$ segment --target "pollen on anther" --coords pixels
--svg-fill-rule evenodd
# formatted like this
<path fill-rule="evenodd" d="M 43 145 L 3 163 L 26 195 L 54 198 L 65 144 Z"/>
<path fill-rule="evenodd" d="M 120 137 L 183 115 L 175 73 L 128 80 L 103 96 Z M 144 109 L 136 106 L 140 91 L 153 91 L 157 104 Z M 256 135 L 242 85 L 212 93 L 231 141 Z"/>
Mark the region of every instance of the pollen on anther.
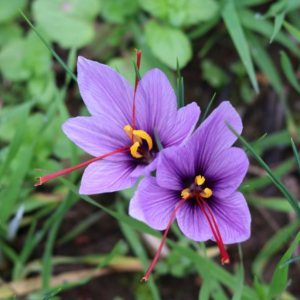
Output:
<path fill-rule="evenodd" d="M 135 158 L 142 158 L 142 155 L 138 153 L 138 149 L 140 145 L 140 143 L 139 142 L 135 142 L 130 148 L 131 155 Z"/>
<path fill-rule="evenodd" d="M 190 196 L 190 190 L 191 189 L 187 188 L 183 190 L 182 189 L 181 196 L 183 199 L 184 199 Z"/>
<path fill-rule="evenodd" d="M 205 177 L 200 175 L 199 175 L 195 177 L 195 184 L 199 186 L 202 186 L 200 185 L 204 184 L 205 180 Z"/>
<path fill-rule="evenodd" d="M 206 188 L 203 190 L 204 191 L 200 193 L 200 197 L 201 196 L 204 198 L 208 198 L 212 196 L 212 190 L 208 188 Z"/>

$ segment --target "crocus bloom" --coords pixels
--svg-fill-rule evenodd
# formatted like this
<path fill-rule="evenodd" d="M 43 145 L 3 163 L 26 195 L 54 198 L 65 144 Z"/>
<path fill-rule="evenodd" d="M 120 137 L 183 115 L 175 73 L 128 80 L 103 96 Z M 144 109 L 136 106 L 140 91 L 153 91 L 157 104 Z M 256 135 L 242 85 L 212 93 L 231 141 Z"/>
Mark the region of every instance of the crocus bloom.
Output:
<path fill-rule="evenodd" d="M 162 146 L 166 148 L 183 143 L 191 134 L 199 117 L 200 110 L 195 102 L 178 110 L 176 96 L 172 87 L 164 73 L 157 69 L 153 69 L 147 72 L 134 88 L 128 83 L 126 79 L 113 69 L 105 65 L 79 57 L 78 62 L 78 82 L 81 95 L 91 115 L 90 117 L 78 117 L 69 119 L 63 126 L 63 130 L 70 140 L 95 158 L 80 165 L 38 178 L 38 185 L 82 167 L 87 167 L 84 172 L 79 193 L 84 194 L 93 194 L 116 191 L 132 187 L 140 176 L 150 172 L 155 169 L 159 149 L 154 137 L 155 129 Z M 138 55 L 138 67 L 140 57 Z"/>
<path fill-rule="evenodd" d="M 202 241 L 211 240 L 216 241 L 220 250 L 222 264 L 229 263 L 230 260 L 224 245 L 245 241 L 249 238 L 251 218 L 247 204 L 242 194 L 236 191 L 245 176 L 249 163 L 246 154 L 242 149 L 231 147 L 236 140 L 236 136 L 227 127 L 226 120 L 240 134 L 242 130 L 242 123 L 238 114 L 229 102 L 223 102 L 200 126 L 185 145 L 167 149 L 160 155 L 157 165 L 156 178 L 149 176 L 142 180 L 135 195 L 130 204 L 130 215 L 145 222 L 156 230 L 166 230 L 160 247 L 143 280 L 147 280 L 150 273 L 155 264 L 171 224 L 176 217 L 180 230 L 189 238 L 196 241 Z"/>

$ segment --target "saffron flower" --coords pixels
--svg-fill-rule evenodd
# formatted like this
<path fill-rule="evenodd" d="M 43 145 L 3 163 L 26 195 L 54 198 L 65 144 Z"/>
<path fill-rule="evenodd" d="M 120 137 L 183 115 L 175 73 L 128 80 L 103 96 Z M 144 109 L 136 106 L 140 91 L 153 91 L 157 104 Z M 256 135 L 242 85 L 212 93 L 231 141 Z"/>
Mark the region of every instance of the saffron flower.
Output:
<path fill-rule="evenodd" d="M 42 184 L 52 179 L 70 172 L 79 168 L 86 167 L 83 175 L 79 192 L 83 194 L 95 194 L 116 191 L 132 187 L 141 175 L 149 173 L 155 169 L 159 150 L 154 134 L 155 130 L 164 149 L 165 148 L 183 143 L 189 138 L 199 118 L 200 110 L 195 102 L 178 110 L 176 96 L 172 87 L 164 73 L 157 69 L 153 69 L 147 72 L 140 81 L 136 80 L 135 89 L 130 85 L 128 81 L 113 69 L 105 65 L 79 57 L 78 62 L 78 82 L 81 95 L 91 115 L 87 117 L 78 117 L 69 119 L 62 127 L 65 134 L 78 146 L 95 158 L 76 166 L 37 178 L 39 181 L 36 185 Z M 141 52 L 137 51 L 137 65 L 140 65 Z"/>
<path fill-rule="evenodd" d="M 167 149 L 160 155 L 157 166 L 156 178 L 148 176 L 142 180 L 135 195 L 130 204 L 129 212 L 131 216 L 143 221 L 156 230 L 166 230 L 163 239 L 154 259 L 142 281 L 146 281 L 157 260 L 170 227 L 175 218 L 181 231 L 189 238 L 196 241 L 203 241 L 212 240 L 216 242 L 220 250 L 222 264 L 229 263 L 230 259 L 223 244 L 230 244 L 244 241 L 249 238 L 251 218 L 247 204 L 243 195 L 236 191 L 246 174 L 249 164 L 248 158 L 243 150 L 235 147 L 231 147 L 236 140 L 236 136 L 227 127 L 226 120 L 240 134 L 242 130 L 242 123 L 238 114 L 229 102 L 223 102 L 200 126 L 185 145 Z"/>

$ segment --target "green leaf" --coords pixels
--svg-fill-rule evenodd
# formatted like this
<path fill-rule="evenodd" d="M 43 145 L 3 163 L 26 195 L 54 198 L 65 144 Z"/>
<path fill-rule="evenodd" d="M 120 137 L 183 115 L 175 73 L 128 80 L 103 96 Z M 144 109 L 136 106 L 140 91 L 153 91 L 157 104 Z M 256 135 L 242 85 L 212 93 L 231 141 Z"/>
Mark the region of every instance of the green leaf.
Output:
<path fill-rule="evenodd" d="M 258 33 L 263 35 L 264 36 L 268 39 L 269 39 L 273 32 L 273 28 L 272 23 L 267 20 L 264 19 L 253 12 L 249 10 L 244 9 L 240 9 L 242 10 L 239 10 L 239 14 L 240 20 L 243 26 L 244 27 Z M 300 55 L 299 47 L 293 43 L 290 38 L 283 33 L 279 31 L 274 40 L 280 43 L 295 54 L 298 58 Z"/>
<path fill-rule="evenodd" d="M 286 266 L 299 260 L 300 260 L 300 255 L 297 256 L 292 258 L 284 262 L 280 267 L 281 268 L 285 267 Z"/>
<path fill-rule="evenodd" d="M 183 107 L 184 105 L 184 86 L 183 77 L 181 76 L 180 67 L 178 59 L 177 60 L 177 84 L 176 88 L 177 104 L 178 109 Z"/>
<path fill-rule="evenodd" d="M 8 152 L 1 165 L 0 166 L 0 182 L 3 175 L 5 173 L 11 162 L 17 153 L 20 148 L 22 142 L 26 127 L 26 123 L 29 113 L 31 107 L 31 103 L 30 103 L 23 107 L 24 108 L 18 127 L 12 140 L 9 146 Z"/>
<path fill-rule="evenodd" d="M 211 60 L 207 59 L 204 59 L 201 63 L 202 76 L 204 80 L 214 88 L 218 89 L 223 87 L 228 81 L 228 77 L 225 71 L 220 67 L 216 64 L 214 64 Z"/>
<path fill-rule="evenodd" d="M 128 242 L 134 254 L 138 257 L 142 264 L 144 268 L 145 273 L 148 267 L 148 258 L 147 253 L 144 247 L 137 234 L 133 229 L 133 228 L 128 225 L 123 223 L 124 222 L 119 222 L 119 225 L 123 234 Z M 152 277 L 150 277 L 148 282 L 149 286 L 149 289 L 152 295 L 154 300 L 158 300 L 161 299 L 160 294 L 159 296 L 159 291 Z M 117 209 L 119 213 L 124 214 L 124 209 L 121 204 L 120 199 L 117 203 Z"/>
<path fill-rule="evenodd" d="M 277 15 L 276 15 L 274 23 L 274 27 L 272 35 L 270 41 L 270 43 L 272 43 L 274 39 L 280 30 L 281 28 L 286 14 L 285 11 L 281 13 Z"/>
<path fill-rule="evenodd" d="M 200 288 L 199 297 L 198 299 L 201 300 L 209 300 L 210 298 L 211 289 L 212 283 L 212 279 L 210 273 L 208 272 L 203 280 Z"/>
<path fill-rule="evenodd" d="M 297 150 L 296 146 L 292 138 L 291 139 L 292 146 L 293 152 L 295 157 L 299 172 L 299 176 L 300 174 L 300 157 Z"/>
<path fill-rule="evenodd" d="M 289 204 L 285 199 L 286 198 L 269 198 L 254 196 L 246 195 L 246 198 L 248 203 L 259 207 L 263 207 L 271 210 L 289 213 L 294 211 L 293 210 L 292 208 Z"/>
<path fill-rule="evenodd" d="M 20 11 L 21 14 L 25 20 L 34 31 L 43 43 L 53 56 L 59 63 L 64 69 L 67 73 L 68 72 L 71 77 L 74 81 L 77 81 L 76 75 L 71 71 L 69 67 L 68 67 L 54 50 L 51 46 L 42 35 L 38 32 L 34 26 L 22 11 Z"/>
<path fill-rule="evenodd" d="M 167 239 L 166 242 L 175 249 L 192 261 L 198 266 L 202 276 L 205 277 L 205 274 L 210 270 L 213 277 L 217 280 L 234 291 L 236 282 L 234 277 L 222 267 L 216 264 L 212 261 L 200 255 L 187 247 L 183 247 L 179 245 L 175 242 L 171 240 Z M 157 237 L 161 237 L 161 234 L 149 227 L 144 223 L 132 218 L 109 209 L 97 202 L 88 196 L 78 194 L 78 188 L 69 181 L 63 178 L 59 178 L 71 191 L 77 195 L 82 199 L 95 206 L 101 209 L 118 220 L 123 222 L 131 226 L 136 229 L 152 235 Z M 250 288 L 245 286 L 243 290 L 243 297 L 248 300 L 258 300 L 258 298 L 255 291 Z"/>
<path fill-rule="evenodd" d="M 259 68 L 268 78 L 273 87 L 276 91 L 280 97 L 283 97 L 283 90 L 284 90 L 282 82 L 279 74 L 277 69 L 268 52 L 262 43 L 256 35 L 249 31 L 247 32 L 247 36 L 249 43 L 249 44 L 253 58 L 256 64 Z"/>
<path fill-rule="evenodd" d="M 117 24 L 126 22 L 126 20 L 137 13 L 138 7 L 138 0 L 110 0 L 108 1 L 102 1 L 102 7 L 101 14 L 106 21 L 110 23 L 117 23 Z"/>
<path fill-rule="evenodd" d="M 184 27 L 194 25 L 200 22 L 204 22 L 214 18 L 220 8 L 216 0 L 178 0 L 174 1 L 170 0 L 140 0 L 139 2 L 141 7 L 152 15 L 169 22 L 172 25 L 178 27 Z"/>
<path fill-rule="evenodd" d="M 157 22 L 153 21 L 149 21 L 146 25 L 145 30 L 146 39 L 149 46 L 152 52 L 158 59 L 164 63 L 169 67 L 174 70 L 176 70 L 176 63 L 178 58 L 181 67 L 185 66 L 190 60 L 192 55 L 192 49 L 191 44 L 185 33 L 180 30 L 165 26 L 160 26 Z"/>
<path fill-rule="evenodd" d="M 281 65 L 283 69 L 285 75 L 289 81 L 290 83 L 295 89 L 299 94 L 300 92 L 300 84 L 299 84 L 296 76 L 293 70 L 292 64 L 288 56 L 283 52 L 281 52 Z"/>
<path fill-rule="evenodd" d="M 3 46 L 11 42 L 12 41 L 17 39 L 21 37 L 22 35 L 22 31 L 21 27 L 15 24 L 1 24 L 0 29 L 0 46 Z"/>
<path fill-rule="evenodd" d="M 286 21 L 285 22 L 284 20 L 283 25 L 288 32 L 300 43 L 300 33 L 299 29 L 295 27 L 291 24 Z"/>
<path fill-rule="evenodd" d="M 64 48 L 75 47 L 79 48 L 88 44 L 93 40 L 95 33 L 93 22 L 100 10 L 100 1 L 96 0 L 85 0 L 84 2 L 80 0 L 50 0 L 52 1 L 44 0 L 36 0 L 33 4 L 33 15 L 39 26 L 46 32 L 50 39 L 60 44 Z"/>
<path fill-rule="evenodd" d="M 24 8 L 26 4 L 26 0 L 0 0 L 0 23 L 3 23 L 11 20 L 18 15 L 18 9 L 22 9 Z"/>
<path fill-rule="evenodd" d="M 207 107 L 206 108 L 204 113 L 202 117 L 201 116 L 201 120 L 200 124 L 205 120 L 208 115 L 209 112 L 212 104 L 213 104 L 214 99 L 215 101 L 216 93 L 214 93 Z"/>
<path fill-rule="evenodd" d="M 255 74 L 254 68 L 250 54 L 249 47 L 246 39 L 241 25 L 240 18 L 234 6 L 234 2 L 229 0 L 225 5 L 222 14 L 223 19 L 235 46 L 244 65 L 246 69 L 254 90 L 258 93 L 259 89 Z"/>
<path fill-rule="evenodd" d="M 237 282 L 236 287 L 232 300 L 241 300 L 242 298 L 242 293 L 244 285 L 244 268 L 243 261 L 242 248 L 240 244 L 238 244 L 239 253 L 240 261 L 240 265 L 236 273 L 236 280 Z"/>
<path fill-rule="evenodd" d="M 299 225 L 299 222 L 294 222 L 292 223 L 287 225 L 281 229 L 265 243 L 263 247 L 254 259 L 252 266 L 253 273 L 260 278 L 262 278 L 264 268 L 273 255 L 281 249 L 289 240 L 297 230 Z"/>
<path fill-rule="evenodd" d="M 290 258 L 294 250 L 299 243 L 300 241 L 300 232 L 299 232 L 292 244 L 289 248 L 285 253 L 279 262 L 273 275 L 270 287 L 268 298 L 269 300 L 274 299 L 274 297 L 282 293 L 286 288 L 288 279 L 288 275 L 289 265 L 282 267 L 281 266 L 284 262 Z"/>
<path fill-rule="evenodd" d="M 0 66 L 1 70 L 6 78 L 10 80 L 25 80 L 31 77 L 40 77 L 43 75 L 48 76 L 51 68 L 51 57 L 49 53 L 45 47 L 41 44 L 38 38 L 33 31 L 30 31 L 26 38 L 14 40 L 10 43 L 4 46 L 0 54 Z"/>

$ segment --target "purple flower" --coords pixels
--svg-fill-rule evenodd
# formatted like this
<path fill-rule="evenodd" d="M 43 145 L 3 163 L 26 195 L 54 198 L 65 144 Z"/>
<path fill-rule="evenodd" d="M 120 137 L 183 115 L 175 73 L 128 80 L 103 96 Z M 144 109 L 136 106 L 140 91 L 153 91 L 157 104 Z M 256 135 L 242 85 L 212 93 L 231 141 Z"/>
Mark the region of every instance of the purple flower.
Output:
<path fill-rule="evenodd" d="M 225 249 L 224 244 L 238 243 L 247 240 L 250 235 L 250 228 L 251 218 L 247 204 L 242 194 L 236 191 L 246 174 L 249 164 L 247 156 L 242 149 L 231 147 L 236 140 L 236 136 L 227 128 L 226 121 L 240 134 L 242 130 L 242 123 L 238 114 L 229 102 L 223 102 L 200 126 L 185 145 L 166 149 L 159 157 L 157 167 L 156 178 L 148 176 L 142 180 L 135 195 L 130 204 L 130 215 L 143 221 L 155 229 L 160 230 L 166 229 L 163 243 L 172 222 L 176 217 L 179 228 L 186 236 L 196 241 L 202 241 L 211 240 L 216 241 L 219 247 L 222 259 L 222 264 L 230 262 L 229 257 Z M 143 280 L 147 280 L 150 273 L 159 255 L 159 250 Z"/>
<path fill-rule="evenodd" d="M 200 110 L 195 102 L 177 111 L 176 96 L 172 87 L 164 73 L 157 69 L 149 70 L 136 85 L 135 89 L 115 70 L 105 65 L 79 57 L 78 62 L 78 82 L 81 95 L 89 111 L 92 116 L 71 118 L 63 126 L 63 130 L 70 140 L 95 158 L 80 165 L 38 178 L 38 185 L 82 167 L 87 167 L 84 172 L 79 193 L 84 194 L 93 194 L 116 191 L 132 187 L 141 175 L 149 173 L 156 168 L 157 158 L 160 154 L 154 138 L 154 130 L 156 130 L 160 141 L 164 148 L 182 144 L 191 134 L 199 117 Z"/>

